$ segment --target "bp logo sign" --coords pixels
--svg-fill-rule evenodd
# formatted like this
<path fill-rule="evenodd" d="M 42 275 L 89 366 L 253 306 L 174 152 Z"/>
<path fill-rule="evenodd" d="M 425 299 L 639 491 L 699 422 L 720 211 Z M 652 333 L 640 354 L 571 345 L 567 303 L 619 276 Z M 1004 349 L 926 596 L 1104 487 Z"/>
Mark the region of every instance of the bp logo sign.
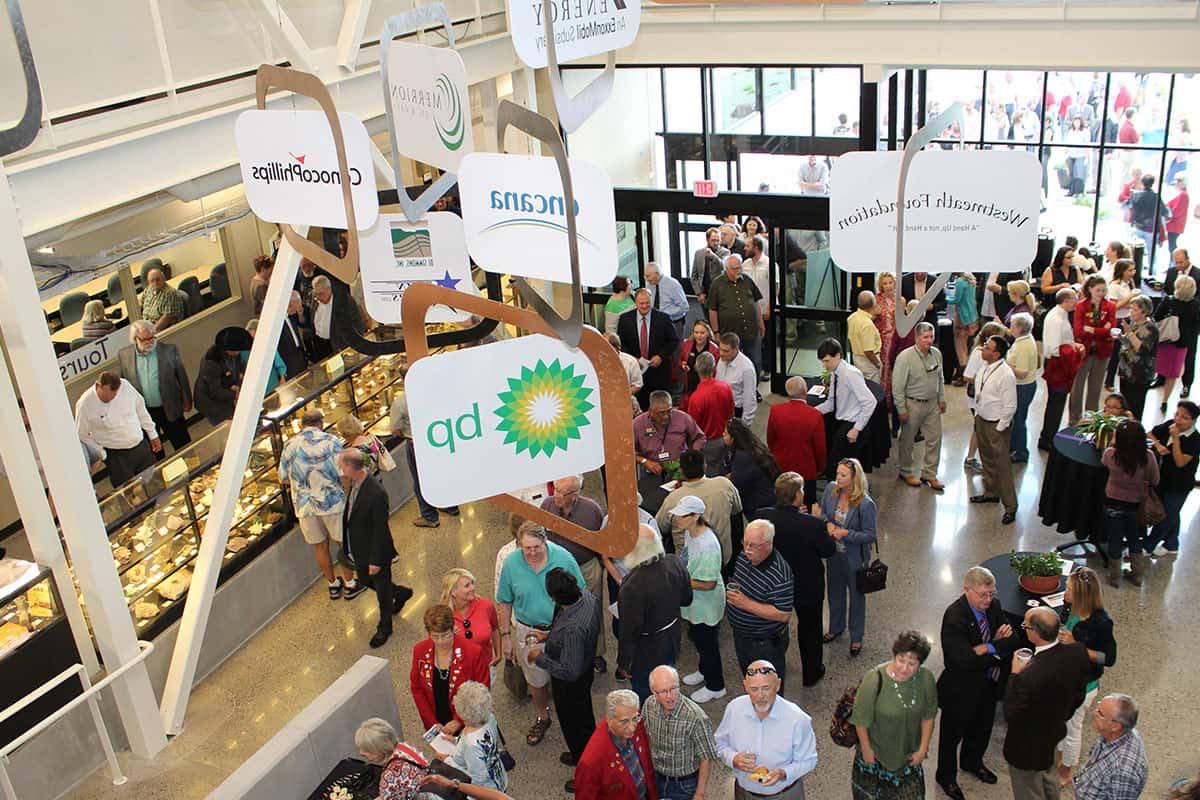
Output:
<path fill-rule="evenodd" d="M 580 430 L 590 424 L 588 413 L 596 407 L 586 399 L 594 393 L 585 384 L 585 375 L 575 373 L 574 365 L 561 366 L 556 358 L 548 365 L 540 359 L 534 368 L 523 367 L 519 377 L 508 379 L 509 390 L 497 395 L 502 405 L 493 412 L 501 419 L 497 429 L 505 432 L 504 445 L 515 445 L 516 454 L 527 452 L 532 459 L 541 454 L 551 456 L 555 449 L 566 451 L 570 442 L 581 439 Z"/>
<path fill-rule="evenodd" d="M 597 468 L 603 461 L 603 433 L 599 410 L 599 386 L 595 369 L 582 352 L 568 347 L 559 340 L 538 334 L 420 359 L 407 374 L 405 387 L 421 489 L 430 503 L 443 506 L 472 501 Z"/>

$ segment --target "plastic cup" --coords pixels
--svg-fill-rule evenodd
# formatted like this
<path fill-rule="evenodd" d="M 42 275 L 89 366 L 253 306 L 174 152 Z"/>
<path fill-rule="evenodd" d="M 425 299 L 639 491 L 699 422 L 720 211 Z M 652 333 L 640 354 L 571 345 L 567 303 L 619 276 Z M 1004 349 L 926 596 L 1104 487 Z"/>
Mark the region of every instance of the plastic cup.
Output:
<path fill-rule="evenodd" d="M 731 581 L 726 584 L 726 591 L 731 592 L 742 593 L 742 588 L 738 582 Z"/>
<path fill-rule="evenodd" d="M 1027 662 L 1033 657 L 1034 651 L 1028 648 L 1022 648 L 1015 651 L 1018 662 L 1023 663 Z"/>

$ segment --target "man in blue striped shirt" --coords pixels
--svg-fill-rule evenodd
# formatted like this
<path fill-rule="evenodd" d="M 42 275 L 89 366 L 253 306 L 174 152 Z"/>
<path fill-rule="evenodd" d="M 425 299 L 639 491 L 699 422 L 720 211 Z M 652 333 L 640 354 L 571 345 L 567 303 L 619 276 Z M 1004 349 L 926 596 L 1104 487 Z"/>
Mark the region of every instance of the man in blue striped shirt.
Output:
<path fill-rule="evenodd" d="M 789 622 L 793 608 L 793 574 L 789 565 L 774 549 L 775 526 L 769 520 L 757 520 L 747 525 L 743 540 L 743 551 L 736 558 L 732 577 L 726 585 L 727 613 L 734 637 L 734 644 L 740 668 L 744 672 L 753 661 L 764 659 L 776 665 L 781 686 L 785 679 L 786 652 L 789 644 Z"/>

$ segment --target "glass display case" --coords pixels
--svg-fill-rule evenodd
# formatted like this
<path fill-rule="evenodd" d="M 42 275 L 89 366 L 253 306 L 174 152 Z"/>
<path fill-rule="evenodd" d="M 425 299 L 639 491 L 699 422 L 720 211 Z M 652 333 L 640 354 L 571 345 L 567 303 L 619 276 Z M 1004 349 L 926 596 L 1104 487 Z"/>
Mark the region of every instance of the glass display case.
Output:
<path fill-rule="evenodd" d="M 60 606 L 50 575 L 50 570 L 35 563 L 18 559 L 5 558 L 0 560 L 0 660 L 4 658 L 62 617 Z"/>

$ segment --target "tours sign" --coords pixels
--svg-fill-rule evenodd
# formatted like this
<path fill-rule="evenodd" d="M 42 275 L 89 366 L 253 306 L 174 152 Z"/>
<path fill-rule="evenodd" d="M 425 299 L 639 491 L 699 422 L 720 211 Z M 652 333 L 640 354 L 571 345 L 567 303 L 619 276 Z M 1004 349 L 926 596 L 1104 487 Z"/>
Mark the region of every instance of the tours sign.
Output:
<path fill-rule="evenodd" d="M 548 4 L 553 31 L 556 59 L 559 64 L 628 47 L 635 39 L 640 24 L 641 0 L 565 0 Z M 522 62 L 534 70 L 548 66 L 545 28 L 543 24 L 543 0 L 508 0 L 508 15 L 514 47 Z"/>
<path fill-rule="evenodd" d="M 554 480 L 568 474 L 580 474 L 599 467 L 605 458 L 599 384 L 596 369 L 585 353 L 549 336 L 534 334 L 520 338 L 420 359 L 413 364 L 404 381 L 419 477 L 424 496 L 433 506 L 444 507 L 491 497 L 519 487 Z"/>

